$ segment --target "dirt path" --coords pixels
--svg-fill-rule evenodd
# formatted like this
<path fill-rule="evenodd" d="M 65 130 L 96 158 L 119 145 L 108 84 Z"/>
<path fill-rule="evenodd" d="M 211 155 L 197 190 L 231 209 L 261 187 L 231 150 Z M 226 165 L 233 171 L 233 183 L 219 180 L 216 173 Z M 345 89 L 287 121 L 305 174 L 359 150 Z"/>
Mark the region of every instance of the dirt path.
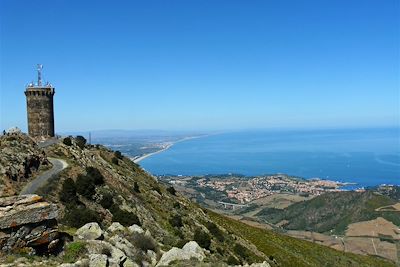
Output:
<path fill-rule="evenodd" d="M 36 177 L 36 178 L 27 184 L 21 191 L 20 195 L 31 194 L 35 193 L 35 191 L 46 183 L 49 179 L 63 170 L 68 167 L 68 163 L 63 160 L 54 158 L 48 158 L 51 163 L 52 163 L 53 167 L 49 170 Z"/>

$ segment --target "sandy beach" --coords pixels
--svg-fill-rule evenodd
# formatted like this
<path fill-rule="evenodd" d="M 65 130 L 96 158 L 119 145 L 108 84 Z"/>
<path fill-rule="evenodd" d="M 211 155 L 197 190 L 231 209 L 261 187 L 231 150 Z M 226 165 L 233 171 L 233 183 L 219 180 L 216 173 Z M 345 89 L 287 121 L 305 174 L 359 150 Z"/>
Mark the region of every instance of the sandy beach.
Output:
<path fill-rule="evenodd" d="M 202 136 L 198 136 L 186 137 L 174 142 L 171 142 L 165 143 L 163 148 L 157 151 L 151 153 L 145 154 L 136 158 L 130 158 L 132 159 L 134 163 L 138 163 L 146 158 L 147 158 L 156 154 L 162 153 L 170 148 L 175 144 L 181 142 L 193 139 L 209 136 L 207 135 L 200 135 Z"/>

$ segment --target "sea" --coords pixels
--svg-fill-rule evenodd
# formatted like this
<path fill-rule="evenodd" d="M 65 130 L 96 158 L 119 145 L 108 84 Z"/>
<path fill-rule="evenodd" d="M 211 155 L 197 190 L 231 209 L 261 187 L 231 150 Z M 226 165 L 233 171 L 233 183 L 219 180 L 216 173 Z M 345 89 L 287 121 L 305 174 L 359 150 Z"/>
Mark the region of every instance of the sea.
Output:
<path fill-rule="evenodd" d="M 240 174 L 247 176 L 256 176 L 281 173 L 304 178 L 317 178 L 345 182 L 354 183 L 359 187 L 366 187 L 387 184 L 400 185 L 400 128 L 376 128 L 372 129 L 340 129 L 318 130 L 266 130 L 229 132 L 209 135 L 176 143 L 167 150 L 144 159 L 139 163 L 143 168 L 154 175 L 177 175 Z"/>

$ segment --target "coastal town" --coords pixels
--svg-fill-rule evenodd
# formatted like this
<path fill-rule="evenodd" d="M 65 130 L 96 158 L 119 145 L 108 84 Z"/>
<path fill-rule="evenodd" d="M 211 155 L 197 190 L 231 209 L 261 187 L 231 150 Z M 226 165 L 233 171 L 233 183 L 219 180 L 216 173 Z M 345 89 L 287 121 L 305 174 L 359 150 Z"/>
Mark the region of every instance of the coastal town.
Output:
<path fill-rule="evenodd" d="M 189 192 L 191 188 L 199 192 L 205 198 L 209 198 L 215 201 L 229 201 L 240 204 L 244 204 L 249 203 L 255 200 L 277 194 L 286 193 L 308 197 L 317 196 L 327 192 L 332 192 L 343 191 L 342 186 L 347 185 L 341 182 L 318 179 L 304 179 L 281 174 L 252 177 L 243 177 L 239 175 L 205 176 L 198 177 L 192 176 L 185 177 L 181 176 L 164 176 L 160 177 L 162 180 L 174 185 L 184 191 Z"/>

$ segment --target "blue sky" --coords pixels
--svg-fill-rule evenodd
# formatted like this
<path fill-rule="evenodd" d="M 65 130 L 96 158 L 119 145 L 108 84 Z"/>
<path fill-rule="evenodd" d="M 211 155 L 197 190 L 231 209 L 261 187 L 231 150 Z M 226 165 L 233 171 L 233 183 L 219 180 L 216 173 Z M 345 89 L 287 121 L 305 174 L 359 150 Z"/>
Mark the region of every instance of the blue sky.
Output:
<path fill-rule="evenodd" d="M 26 104 L 23 92 L 25 84 L 36 78 L 35 66 L 38 62 L 44 65 L 44 77 L 56 87 L 55 104 L 56 132 L 104 129 L 214 130 L 277 127 L 299 128 L 399 126 L 400 49 L 400 8 L 398 0 L 350 0 L 325 1 L 317 0 L 249 1 L 181 0 L 152 1 L 2 0 L 0 5 L 1 29 L 1 90 L 0 95 L 1 129 L 17 125 L 26 131 Z"/>

